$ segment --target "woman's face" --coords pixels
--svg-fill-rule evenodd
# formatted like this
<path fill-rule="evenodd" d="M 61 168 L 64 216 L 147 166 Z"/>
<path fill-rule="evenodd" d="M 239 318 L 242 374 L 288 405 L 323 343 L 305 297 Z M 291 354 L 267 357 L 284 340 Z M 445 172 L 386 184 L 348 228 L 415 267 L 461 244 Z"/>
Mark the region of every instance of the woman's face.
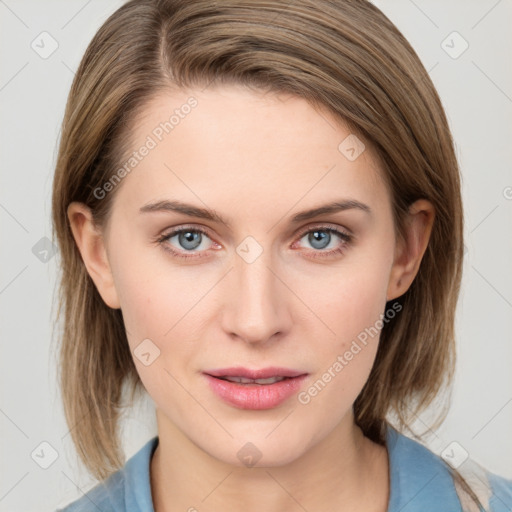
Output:
<path fill-rule="evenodd" d="M 347 129 L 300 98 L 252 92 L 241 87 L 222 87 L 162 94 L 149 103 L 133 131 L 133 160 L 115 180 L 95 192 L 106 195 L 119 186 L 105 234 L 105 247 L 113 279 L 113 292 L 99 291 L 111 307 L 121 307 L 131 351 L 142 382 L 157 406 L 160 434 L 179 431 L 203 451 L 227 463 L 241 465 L 247 455 L 267 466 L 289 463 L 342 428 L 353 428 L 352 405 L 368 378 L 376 354 L 386 301 L 398 295 L 391 292 L 395 244 L 390 197 L 368 148 L 359 145 Z M 304 376 L 273 384 L 232 384 L 205 374 L 236 366 L 251 370 L 284 368 Z M 288 371 L 270 369 L 269 374 L 283 377 Z M 347 208 L 321 208 L 350 201 Z M 178 203 L 184 208 L 179 212 L 171 208 Z M 313 217 L 303 213 L 320 209 Z"/>

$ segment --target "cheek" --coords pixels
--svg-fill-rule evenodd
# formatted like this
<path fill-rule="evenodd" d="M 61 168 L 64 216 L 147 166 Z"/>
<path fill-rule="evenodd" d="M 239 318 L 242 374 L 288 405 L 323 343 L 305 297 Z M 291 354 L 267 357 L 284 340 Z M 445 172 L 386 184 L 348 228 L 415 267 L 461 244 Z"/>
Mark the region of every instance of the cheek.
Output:
<path fill-rule="evenodd" d="M 134 239 L 127 230 L 119 228 L 117 233 L 118 237 L 115 246 L 123 249 L 114 251 L 112 255 L 112 268 L 114 281 L 130 343 L 135 345 L 146 338 L 154 339 L 157 344 L 183 314 L 183 308 L 188 299 L 183 295 L 185 288 L 180 272 L 171 272 L 172 268 L 167 263 L 162 249 L 145 241 Z"/>
<path fill-rule="evenodd" d="M 151 395 L 154 388 L 160 388 L 165 377 L 162 362 L 162 351 L 164 336 L 174 323 L 172 313 L 175 309 L 173 302 L 180 300 L 171 290 L 165 294 L 166 288 L 158 274 L 160 268 L 148 261 L 148 251 L 143 248 L 137 248 L 137 244 L 128 244 L 128 239 L 118 239 L 116 247 L 125 248 L 130 247 L 130 251 L 116 251 L 112 256 L 112 266 L 114 281 L 119 299 L 130 352 L 138 373 L 146 389 Z"/>
<path fill-rule="evenodd" d="M 299 399 L 299 402 L 315 410 L 315 414 L 324 415 L 338 415 L 351 406 L 367 380 L 374 362 L 382 328 L 385 324 L 383 320 L 385 311 L 387 287 L 390 267 L 386 261 L 367 258 L 362 255 L 357 264 L 349 265 L 335 273 L 330 280 L 325 282 L 323 294 L 319 294 L 317 287 L 306 290 L 315 302 L 312 309 L 319 312 L 319 316 L 329 328 L 330 332 L 319 322 L 315 356 L 318 362 L 318 371 L 311 385 Z M 327 404 L 336 404 L 335 411 Z"/>
<path fill-rule="evenodd" d="M 332 349 L 341 350 L 361 334 L 372 328 L 381 318 L 384 313 L 390 268 L 385 262 L 372 259 L 363 255 L 356 262 L 347 260 L 347 264 L 339 267 L 320 279 L 314 279 L 304 280 L 299 292 L 302 297 L 307 297 L 310 307 L 318 316 L 318 330 L 323 329 L 321 339 L 327 340 L 323 345 L 326 350 L 332 352 Z"/>
<path fill-rule="evenodd" d="M 169 327 L 170 318 L 165 316 L 162 304 L 171 300 L 171 296 L 163 297 L 160 289 L 155 287 L 151 276 L 144 272 L 137 272 L 134 265 L 130 271 L 120 273 L 116 286 L 119 292 L 120 303 L 125 325 L 131 345 L 139 343 L 143 339 L 148 338 L 158 340 Z"/>
<path fill-rule="evenodd" d="M 197 307 L 206 293 L 214 284 L 216 280 L 202 278 L 183 272 L 166 260 L 165 254 L 161 253 L 158 248 L 143 248 L 139 250 L 134 249 L 129 253 L 119 251 L 113 258 L 114 279 L 119 298 L 130 350 L 138 372 L 147 390 L 154 396 L 162 389 L 168 388 L 173 379 L 171 375 L 181 372 L 186 373 L 195 359 L 200 348 L 198 344 L 191 341 L 201 338 L 194 328 L 199 329 L 201 325 L 198 315 L 201 308 Z M 127 247 L 121 242 L 118 247 Z"/>
<path fill-rule="evenodd" d="M 173 377 L 176 373 L 173 362 L 186 371 L 187 363 L 193 355 L 187 352 L 191 345 L 175 342 L 180 339 L 179 330 L 181 326 L 180 320 L 185 314 L 182 297 L 167 285 L 169 280 L 159 279 L 154 268 L 135 265 L 134 259 L 131 266 L 124 268 L 119 268 L 118 283 L 120 290 L 120 302 L 131 355 L 143 386 L 159 407 L 169 394 L 179 396 L 180 388 Z"/>
<path fill-rule="evenodd" d="M 363 293 L 360 289 L 357 297 L 353 297 L 347 306 L 340 305 L 327 320 L 334 326 L 336 337 L 322 343 L 315 352 L 317 371 L 312 377 L 308 385 L 297 397 L 306 419 L 310 418 L 314 424 L 320 417 L 324 429 L 328 431 L 335 426 L 350 409 L 367 381 L 374 363 L 379 343 L 381 328 L 381 319 L 383 315 L 383 303 L 367 290 Z"/>

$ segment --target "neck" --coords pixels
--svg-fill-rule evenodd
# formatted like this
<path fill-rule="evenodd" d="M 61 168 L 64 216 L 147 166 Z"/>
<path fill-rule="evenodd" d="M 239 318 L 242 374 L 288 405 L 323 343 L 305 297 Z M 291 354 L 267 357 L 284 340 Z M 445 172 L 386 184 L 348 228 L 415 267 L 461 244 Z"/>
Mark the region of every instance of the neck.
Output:
<path fill-rule="evenodd" d="M 389 498 L 389 462 L 386 448 L 377 444 L 366 438 L 350 416 L 307 452 L 285 465 L 269 467 L 242 467 L 228 464 L 212 456 L 193 443 L 174 425 L 160 416 L 157 410 L 159 443 L 150 462 L 151 486 L 155 512 L 197 511 L 222 510 L 227 512 L 243 510 L 247 512 L 281 512 L 285 510 L 341 510 L 386 512 Z"/>

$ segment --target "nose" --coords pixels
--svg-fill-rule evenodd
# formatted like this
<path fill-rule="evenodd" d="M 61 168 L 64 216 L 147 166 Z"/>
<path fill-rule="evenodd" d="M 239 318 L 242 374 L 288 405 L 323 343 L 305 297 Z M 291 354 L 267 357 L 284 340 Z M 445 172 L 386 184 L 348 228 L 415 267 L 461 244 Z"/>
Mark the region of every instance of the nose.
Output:
<path fill-rule="evenodd" d="M 228 291 L 228 299 L 224 309 L 223 318 L 223 329 L 230 335 L 251 344 L 264 344 L 271 341 L 275 341 L 279 335 L 283 336 L 291 327 L 292 323 L 289 300 L 291 293 L 283 282 L 278 269 L 274 268 L 270 251 L 263 251 L 254 261 L 248 262 L 237 254 L 234 261 L 234 268 L 229 272 L 226 284 Z"/>

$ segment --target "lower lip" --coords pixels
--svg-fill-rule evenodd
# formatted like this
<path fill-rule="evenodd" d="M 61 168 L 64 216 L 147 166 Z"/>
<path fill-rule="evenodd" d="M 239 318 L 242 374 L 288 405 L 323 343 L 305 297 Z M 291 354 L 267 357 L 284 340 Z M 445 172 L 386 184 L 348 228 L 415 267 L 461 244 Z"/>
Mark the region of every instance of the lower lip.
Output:
<path fill-rule="evenodd" d="M 307 374 L 287 379 L 271 384 L 262 385 L 256 384 L 244 384 L 236 383 L 216 378 L 207 374 L 204 374 L 208 381 L 210 387 L 216 395 L 231 405 L 241 409 L 245 409 L 260 410 L 273 408 L 278 406 L 299 390 Z"/>

